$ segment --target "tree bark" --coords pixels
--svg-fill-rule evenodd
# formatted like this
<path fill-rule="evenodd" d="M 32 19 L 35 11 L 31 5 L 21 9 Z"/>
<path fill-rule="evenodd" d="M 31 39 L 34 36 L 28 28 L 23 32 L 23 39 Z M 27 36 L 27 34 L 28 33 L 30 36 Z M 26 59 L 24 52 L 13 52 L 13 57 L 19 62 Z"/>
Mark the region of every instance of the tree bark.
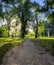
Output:
<path fill-rule="evenodd" d="M 21 37 L 24 38 L 25 34 L 25 26 L 24 19 L 24 15 L 22 11 L 21 23 Z"/>
<path fill-rule="evenodd" d="M 21 34 L 22 32 L 21 37 L 24 38 L 25 37 L 26 31 L 27 20 L 24 20 L 24 15 L 22 13 L 21 24 Z"/>
<path fill-rule="evenodd" d="M 8 37 L 10 37 L 10 21 L 8 21 L 7 23 L 8 25 L 8 29 L 7 27 L 8 31 Z"/>
<path fill-rule="evenodd" d="M 37 15 L 39 14 L 36 14 L 35 18 L 36 16 L 36 20 L 37 24 L 36 23 L 37 27 L 36 25 L 36 31 L 35 38 L 39 37 L 38 36 L 38 16 Z"/>

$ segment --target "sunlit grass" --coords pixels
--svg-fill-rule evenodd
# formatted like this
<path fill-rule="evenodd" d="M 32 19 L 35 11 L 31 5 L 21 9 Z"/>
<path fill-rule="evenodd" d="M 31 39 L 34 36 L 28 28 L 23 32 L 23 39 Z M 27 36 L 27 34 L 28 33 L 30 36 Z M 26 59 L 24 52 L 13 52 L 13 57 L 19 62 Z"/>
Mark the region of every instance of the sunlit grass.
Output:
<path fill-rule="evenodd" d="M 37 37 L 40 39 L 54 39 L 54 37 Z"/>
<path fill-rule="evenodd" d="M 26 35 L 26 38 L 34 38 L 35 36 L 35 34 L 30 32 Z"/>

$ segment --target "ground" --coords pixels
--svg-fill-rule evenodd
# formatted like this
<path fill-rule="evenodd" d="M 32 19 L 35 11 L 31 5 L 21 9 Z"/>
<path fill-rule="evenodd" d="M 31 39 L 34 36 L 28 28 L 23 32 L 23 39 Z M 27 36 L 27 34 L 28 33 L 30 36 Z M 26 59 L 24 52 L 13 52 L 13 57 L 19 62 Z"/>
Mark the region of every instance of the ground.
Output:
<path fill-rule="evenodd" d="M 45 52 L 43 48 L 41 47 L 39 43 L 36 43 L 36 46 L 29 38 L 28 40 L 19 46 L 17 46 L 11 50 L 7 52 L 5 56 L 4 55 L 3 64 L 1 65 L 54 65 L 54 57 L 51 55 Z"/>

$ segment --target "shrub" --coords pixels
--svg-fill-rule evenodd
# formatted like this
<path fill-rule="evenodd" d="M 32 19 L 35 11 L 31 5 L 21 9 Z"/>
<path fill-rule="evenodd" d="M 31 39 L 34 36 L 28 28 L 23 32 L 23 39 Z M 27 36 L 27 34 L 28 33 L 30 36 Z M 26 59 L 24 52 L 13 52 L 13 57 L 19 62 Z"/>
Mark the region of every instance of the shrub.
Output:
<path fill-rule="evenodd" d="M 7 32 L 6 28 L 2 27 L 0 27 L 0 37 L 4 37 L 7 36 Z"/>

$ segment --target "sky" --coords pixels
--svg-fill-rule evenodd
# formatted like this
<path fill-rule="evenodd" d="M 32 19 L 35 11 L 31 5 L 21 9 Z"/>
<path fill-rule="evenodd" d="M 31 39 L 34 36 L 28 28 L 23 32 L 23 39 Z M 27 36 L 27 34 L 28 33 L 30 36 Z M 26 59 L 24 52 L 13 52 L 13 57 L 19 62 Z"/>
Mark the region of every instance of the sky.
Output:
<path fill-rule="evenodd" d="M 42 6 L 44 5 L 43 1 L 44 3 L 44 0 L 31 0 L 32 2 L 36 1 L 37 2 Z"/>

